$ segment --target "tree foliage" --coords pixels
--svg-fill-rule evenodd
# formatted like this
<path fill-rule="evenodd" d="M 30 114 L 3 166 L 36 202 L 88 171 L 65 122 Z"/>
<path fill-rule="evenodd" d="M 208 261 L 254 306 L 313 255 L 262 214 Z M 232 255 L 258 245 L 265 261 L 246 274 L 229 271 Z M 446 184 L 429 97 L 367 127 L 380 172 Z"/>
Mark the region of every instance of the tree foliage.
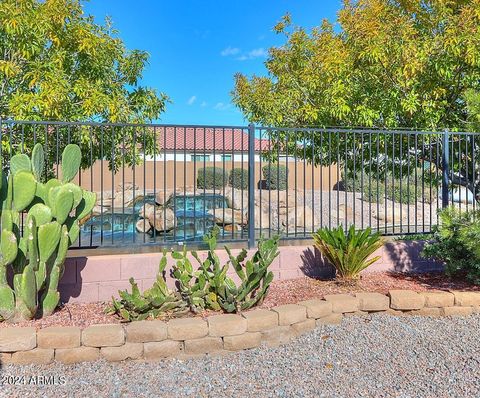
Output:
<path fill-rule="evenodd" d="M 329 126 L 406 127 L 420 129 L 463 128 L 468 119 L 465 95 L 469 90 L 478 90 L 480 83 L 480 2 L 476 0 L 346 0 L 338 15 L 338 26 L 326 21 L 310 32 L 292 25 L 288 14 L 274 29 L 287 38 L 283 47 L 271 48 L 267 63 L 268 77 L 254 76 L 250 78 L 241 74 L 236 75 L 233 96 L 234 102 L 252 122 L 276 126 Z"/>
<path fill-rule="evenodd" d="M 83 0 L 1 0 L 0 5 L 0 118 L 11 118 L 19 120 L 44 120 L 143 123 L 157 118 L 164 110 L 168 98 L 164 94 L 140 85 L 140 81 L 149 56 L 145 51 L 127 49 L 109 20 L 102 24 L 95 23 L 93 17 L 83 13 Z M 121 133 L 108 135 L 102 155 L 111 159 L 125 156 L 128 163 L 138 162 L 131 143 L 143 140 L 142 135 L 134 138 L 135 132 L 131 127 Z M 72 139 L 88 151 L 89 147 L 99 148 L 103 138 L 101 129 L 78 128 L 71 131 Z M 147 153 L 153 153 L 154 141 L 148 131 L 147 146 L 140 151 Z M 5 152 L 15 151 L 19 148 L 9 148 L 7 142 L 2 142 Z M 28 141 L 34 133 L 29 132 L 25 134 L 27 150 L 31 146 Z M 130 144 L 130 151 L 126 151 L 121 139 Z M 101 153 L 93 153 L 97 158 Z M 115 167 L 115 159 L 111 165 Z"/>
<path fill-rule="evenodd" d="M 415 134 L 404 130 L 457 130 L 480 131 L 480 0 L 345 0 L 336 24 L 327 21 L 310 31 L 292 24 L 288 14 L 273 28 L 286 39 L 284 46 L 270 48 L 266 66 L 268 74 L 263 76 L 236 74 L 233 101 L 250 121 L 272 127 L 267 132 L 276 147 L 268 156 L 273 157 L 280 152 L 298 156 L 322 165 L 338 164 L 345 176 L 354 180 L 359 172 L 384 181 L 390 176 L 401 179 L 406 177 L 439 184 L 442 174 L 443 134 Z M 480 199 L 480 168 L 471 166 L 480 164 L 480 139 L 454 134 L 450 139 L 450 182 L 466 186 Z M 348 126 L 343 130 L 321 130 L 330 126 Z M 372 132 L 372 128 L 388 130 L 399 128 L 405 131 L 384 131 Z M 298 127 L 317 127 L 317 131 L 304 131 Z M 371 129 L 353 131 L 354 125 Z M 425 170 L 417 175 L 418 168 Z"/>

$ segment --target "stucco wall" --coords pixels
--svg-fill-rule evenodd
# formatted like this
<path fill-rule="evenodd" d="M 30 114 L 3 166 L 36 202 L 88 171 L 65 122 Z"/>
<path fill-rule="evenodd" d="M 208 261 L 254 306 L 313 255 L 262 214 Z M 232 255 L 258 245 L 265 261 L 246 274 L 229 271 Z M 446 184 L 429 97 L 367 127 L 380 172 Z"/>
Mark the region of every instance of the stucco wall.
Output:
<path fill-rule="evenodd" d="M 119 291 L 130 287 L 129 278 L 134 277 L 141 289 L 150 288 L 155 279 L 161 254 L 157 253 L 144 253 L 140 254 L 94 256 L 84 257 L 73 257 L 68 259 L 65 266 L 65 272 L 59 286 L 62 302 L 85 302 L 108 301 L 112 295 L 117 296 Z M 319 252 L 310 246 L 281 246 L 280 254 L 271 266 L 275 276 L 275 280 L 284 280 L 307 276 L 314 276 L 327 277 L 332 275 L 332 268 L 325 264 Z M 389 242 L 377 252 L 382 258 L 365 272 L 385 271 L 418 272 L 440 269 L 441 265 L 422 259 L 420 253 L 423 247 L 423 242 Z M 224 250 L 216 251 L 222 262 L 226 262 L 229 258 Z M 170 263 L 167 269 L 167 283 L 173 287 L 173 281 L 169 276 Z M 206 251 L 197 252 L 202 259 L 206 257 Z M 234 255 L 240 251 L 232 250 Z M 248 255 L 254 254 L 253 249 Z M 235 273 L 231 268 L 232 277 Z M 194 265 L 195 260 L 191 258 Z"/>

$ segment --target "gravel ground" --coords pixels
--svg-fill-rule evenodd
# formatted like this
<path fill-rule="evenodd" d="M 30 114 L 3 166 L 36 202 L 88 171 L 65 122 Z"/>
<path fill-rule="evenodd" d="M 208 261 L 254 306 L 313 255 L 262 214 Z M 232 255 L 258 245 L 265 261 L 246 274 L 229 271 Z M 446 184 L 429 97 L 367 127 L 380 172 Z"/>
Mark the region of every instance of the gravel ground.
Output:
<path fill-rule="evenodd" d="M 442 205 L 435 200 L 430 203 L 420 201 L 408 205 L 386 200 L 381 203 L 371 202 L 359 192 L 329 191 L 313 191 L 305 191 L 305 205 L 314 209 L 317 221 L 322 226 L 330 226 L 335 227 L 340 224 L 354 224 L 361 228 L 369 226 L 383 230 L 387 228 L 389 232 L 400 234 L 408 232 L 421 232 L 430 230 L 429 224 L 436 224 L 437 209 Z M 351 209 L 345 215 L 345 206 Z M 303 200 L 298 205 L 303 207 Z"/>
<path fill-rule="evenodd" d="M 26 381 L 32 376 L 56 376 L 59 385 L 51 386 L 19 385 L 5 385 L 0 388 L 0 395 L 6 397 L 148 397 L 152 396 L 169 397 L 356 397 L 480 397 L 480 316 L 453 318 L 394 317 L 378 315 L 370 318 L 349 317 L 341 325 L 320 327 L 288 344 L 277 348 L 262 348 L 221 356 L 148 363 L 138 362 L 112 363 L 100 362 L 66 366 L 61 365 L 13 367 L 8 365 L 2 369 L 3 376 L 25 376 Z"/>

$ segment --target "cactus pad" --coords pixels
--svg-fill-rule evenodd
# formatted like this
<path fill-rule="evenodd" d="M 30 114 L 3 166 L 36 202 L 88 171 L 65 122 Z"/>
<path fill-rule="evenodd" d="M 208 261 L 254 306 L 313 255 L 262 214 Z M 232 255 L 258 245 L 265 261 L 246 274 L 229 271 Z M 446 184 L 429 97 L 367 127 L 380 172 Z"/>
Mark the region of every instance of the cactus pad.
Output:
<path fill-rule="evenodd" d="M 22 211 L 28 207 L 33 200 L 35 196 L 36 188 L 36 182 L 34 177 L 32 173 L 27 171 L 20 171 L 13 175 L 13 202 L 14 208 L 18 211 Z"/>
<path fill-rule="evenodd" d="M 70 241 L 70 244 L 72 244 L 78 239 L 80 231 L 79 223 L 78 223 L 77 219 L 73 218 L 74 217 L 69 217 L 66 222 L 67 227 Z"/>
<path fill-rule="evenodd" d="M 24 305 L 19 307 L 21 307 L 22 315 L 26 318 L 31 318 L 35 315 L 37 308 L 37 293 L 35 273 L 30 266 L 26 266 L 21 276 L 20 284 L 19 289 L 16 293 L 17 296 L 19 296 L 20 302 Z"/>
<path fill-rule="evenodd" d="M 72 192 L 67 189 L 63 186 L 64 187 L 59 188 L 58 192 L 55 196 L 53 203 L 53 213 L 58 223 L 63 224 L 66 220 L 72 210 L 74 200 L 74 196 Z M 56 190 L 54 189 L 52 192 Z"/>
<path fill-rule="evenodd" d="M 38 203 L 33 206 L 29 210 L 28 214 L 34 217 L 38 226 L 48 223 L 52 221 L 52 212 L 50 208 L 50 207 L 40 203 Z"/>
<path fill-rule="evenodd" d="M 7 320 L 13 316 L 15 307 L 15 298 L 13 290 L 9 286 L 5 285 L 0 286 L 0 315 L 2 318 Z"/>
<path fill-rule="evenodd" d="M 43 147 L 41 144 L 37 143 L 34 147 L 32 153 L 32 159 L 31 163 L 32 167 L 32 170 L 37 181 L 42 181 L 45 160 Z"/>
<path fill-rule="evenodd" d="M 58 245 L 61 235 L 61 226 L 58 222 L 54 221 L 49 223 L 42 225 L 38 228 L 38 245 L 40 256 L 40 262 L 46 262 L 54 252 Z"/>
<path fill-rule="evenodd" d="M 83 197 L 83 192 L 82 188 L 75 184 L 71 183 L 66 183 L 68 184 L 63 185 L 63 189 L 65 189 L 73 193 L 73 204 L 72 208 L 75 209 L 80 203 Z"/>
<path fill-rule="evenodd" d="M 96 202 L 96 194 L 93 192 L 83 190 L 83 198 L 76 210 L 76 216 L 79 222 L 81 222 L 92 210 Z"/>
<path fill-rule="evenodd" d="M 1 251 L 1 261 L 3 265 L 11 264 L 16 258 L 18 249 L 16 236 L 13 232 L 6 230 L 2 230 L 1 235 L 0 249 Z"/>
<path fill-rule="evenodd" d="M 11 210 L 3 210 L 1 214 L 1 229 L 13 232 L 13 211 Z"/>
<path fill-rule="evenodd" d="M 19 172 L 22 171 L 26 171 L 30 172 L 31 170 L 31 162 L 28 156 L 24 154 L 19 154 L 12 156 L 12 157 L 10 161 L 10 170 L 12 175 L 14 175 Z"/>
<path fill-rule="evenodd" d="M 81 162 L 81 151 L 78 145 L 70 144 L 65 147 L 62 156 L 61 168 L 62 172 L 62 180 L 64 183 L 72 181 L 77 174 L 79 170 Z"/>

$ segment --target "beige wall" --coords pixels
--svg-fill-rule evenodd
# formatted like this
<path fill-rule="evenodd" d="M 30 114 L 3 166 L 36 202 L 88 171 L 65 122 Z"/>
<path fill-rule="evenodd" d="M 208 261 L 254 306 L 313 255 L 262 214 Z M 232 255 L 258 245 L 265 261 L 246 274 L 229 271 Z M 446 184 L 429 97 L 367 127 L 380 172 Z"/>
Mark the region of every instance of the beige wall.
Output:
<path fill-rule="evenodd" d="M 170 190 L 174 187 L 181 188 L 194 185 L 196 180 L 196 174 L 200 168 L 204 168 L 204 163 L 169 161 L 148 161 L 134 168 L 126 167 L 113 174 L 108 168 L 108 162 L 97 161 L 91 169 L 84 170 L 80 173 L 78 182 L 86 189 L 97 191 L 101 191 L 103 186 L 103 191 L 109 191 L 123 184 L 132 183 L 142 189 L 159 191 L 165 187 Z M 288 162 L 289 174 L 289 188 L 296 188 L 300 190 L 330 190 L 337 182 L 337 169 L 335 165 L 328 168 L 322 167 L 313 167 L 307 164 Z M 242 162 L 225 162 L 226 173 L 225 178 L 228 183 L 228 172 L 232 167 L 241 168 Z M 261 178 L 261 167 L 267 163 L 256 162 L 255 167 L 255 180 L 257 185 Z M 206 162 L 206 167 L 214 166 L 214 162 Z M 215 166 L 222 168 L 223 162 L 216 162 Z M 244 161 L 243 168 L 248 170 L 248 164 Z"/>

